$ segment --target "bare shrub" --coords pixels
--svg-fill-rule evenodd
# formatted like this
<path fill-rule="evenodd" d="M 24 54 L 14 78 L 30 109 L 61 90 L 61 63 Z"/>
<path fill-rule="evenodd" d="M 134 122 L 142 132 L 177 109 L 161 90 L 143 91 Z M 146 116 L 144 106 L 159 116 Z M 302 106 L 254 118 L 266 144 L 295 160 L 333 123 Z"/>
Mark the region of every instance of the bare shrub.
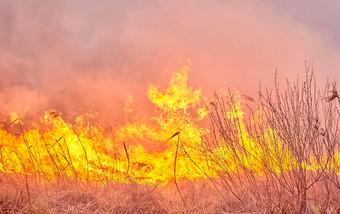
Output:
<path fill-rule="evenodd" d="M 311 67 L 306 65 L 306 76 L 303 82 L 296 81 L 294 84 L 287 80 L 287 84 L 286 89 L 281 92 L 277 81 L 275 77 L 275 89 L 273 93 L 266 90 L 265 94 L 260 91 L 260 105 L 263 110 L 266 125 L 275 131 L 275 138 L 273 133 L 271 137 L 271 142 L 277 141 L 281 143 L 281 151 L 285 151 L 289 154 L 277 153 L 276 160 L 286 159 L 286 163 L 279 163 L 280 170 L 277 174 L 267 169 L 266 174 L 274 178 L 276 185 L 282 186 L 291 196 L 299 212 L 307 212 L 308 193 L 310 189 L 320 182 L 324 183 L 323 187 L 318 184 L 318 188 L 324 188 L 328 189 L 328 194 L 323 194 L 325 201 L 330 201 L 331 197 L 334 193 L 330 192 L 333 188 L 324 180 L 338 180 L 338 166 L 337 154 L 339 151 L 339 140 L 340 116 L 337 103 L 327 99 L 329 91 L 336 90 L 335 81 L 332 85 L 327 83 L 324 90 L 320 91 L 317 87 L 314 73 Z M 321 207 L 322 211 L 328 208 Z M 281 164 L 287 164 L 285 167 Z"/>
<path fill-rule="evenodd" d="M 245 206 L 244 211 L 296 212 L 303 213 L 317 210 L 321 212 L 330 211 L 339 196 L 339 156 L 340 118 L 339 107 L 340 99 L 337 93 L 335 81 L 331 84 L 327 83 L 324 90 L 320 91 L 317 86 L 314 73 L 311 67 L 306 65 L 306 76 L 304 81 L 287 82 L 285 89 L 281 89 L 275 76 L 275 86 L 273 90 L 259 89 L 258 111 L 254 112 L 249 108 L 247 119 L 240 109 L 241 102 L 238 93 L 230 91 L 224 96 L 215 95 L 215 99 L 211 104 L 210 118 L 212 123 L 211 136 L 205 139 L 199 150 L 207 156 L 207 164 L 211 167 L 211 172 L 204 172 L 208 175 L 215 173 L 220 177 L 219 183 L 212 180 L 217 189 L 226 189 Z M 315 192 L 323 193 L 319 195 Z"/>

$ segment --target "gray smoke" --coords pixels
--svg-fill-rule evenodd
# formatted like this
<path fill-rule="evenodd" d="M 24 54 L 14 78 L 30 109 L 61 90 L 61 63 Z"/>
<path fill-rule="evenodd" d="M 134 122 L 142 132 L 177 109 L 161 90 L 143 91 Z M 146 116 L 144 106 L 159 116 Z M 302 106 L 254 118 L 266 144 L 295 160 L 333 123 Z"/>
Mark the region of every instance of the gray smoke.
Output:
<path fill-rule="evenodd" d="M 189 0 L 161 1 L 151 0 L 147 1 L 131 0 L 124 1 L 110 0 L 89 1 L 59 0 L 0 0 L 0 118 L 7 118 L 10 112 L 16 112 L 27 119 L 37 119 L 45 110 L 54 109 L 62 111 L 69 119 L 89 111 L 98 112 L 98 120 L 120 123 L 124 118 L 122 111 L 128 94 L 133 94 L 136 111 L 148 111 L 152 108 L 146 97 L 147 86 L 154 83 L 165 88 L 172 74 L 191 59 L 193 72 L 189 77 L 190 84 L 196 87 L 201 87 L 204 94 L 211 96 L 213 91 L 235 86 L 244 94 L 255 96 L 260 81 L 264 84 L 271 84 L 276 66 L 281 77 L 295 78 L 298 73 L 303 75 L 305 60 L 313 62 L 315 69 L 322 82 L 329 76 L 336 79 L 339 75 L 339 50 L 335 48 L 332 41 L 290 13 L 280 10 L 280 4 L 273 4 L 268 1 L 218 1 Z"/>

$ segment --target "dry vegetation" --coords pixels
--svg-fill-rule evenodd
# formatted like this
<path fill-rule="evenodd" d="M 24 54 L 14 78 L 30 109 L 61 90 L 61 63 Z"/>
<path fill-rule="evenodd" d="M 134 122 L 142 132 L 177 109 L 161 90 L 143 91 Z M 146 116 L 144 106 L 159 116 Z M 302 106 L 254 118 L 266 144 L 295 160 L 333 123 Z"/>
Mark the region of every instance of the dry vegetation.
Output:
<path fill-rule="evenodd" d="M 306 65 L 306 79 L 302 82 L 297 81 L 292 83 L 288 81 L 284 90 L 280 89 L 275 77 L 275 85 L 274 90 L 259 90 L 258 109 L 261 111 L 255 113 L 249 108 L 249 118 L 244 120 L 237 110 L 237 106 L 235 99 L 236 94 L 231 92 L 225 97 L 220 97 L 216 95 L 212 113 L 210 115 L 213 126 L 211 135 L 204 143 L 201 150 L 208 157 L 208 161 L 213 170 L 217 169 L 223 189 L 229 190 L 231 194 L 247 207 L 246 211 L 251 212 L 300 213 L 335 213 L 340 212 L 339 200 L 340 196 L 339 175 L 340 117 L 339 106 L 340 100 L 335 83 L 327 84 L 323 91 L 319 91 L 317 87 L 314 74 L 311 68 Z M 221 148 L 216 151 L 212 148 Z"/>
<path fill-rule="evenodd" d="M 261 112 L 254 112 L 249 108 L 248 118 L 244 118 L 237 112 L 236 95 L 232 92 L 222 97 L 217 95 L 209 110 L 212 124 L 211 135 L 206 137 L 196 150 L 205 155 L 207 163 L 193 163 L 198 167 L 203 164 L 210 166 L 211 172 L 204 171 L 208 179 L 199 182 L 183 181 L 165 186 L 145 186 L 132 183 L 128 184 L 108 183 L 104 185 L 93 184 L 61 178 L 53 183 L 37 177 L 2 173 L 0 177 L 0 213 L 220 213 L 243 212 L 280 213 L 340 213 L 340 180 L 339 176 L 340 116 L 339 108 L 340 100 L 335 83 L 327 84 L 323 91 L 319 91 L 316 84 L 314 74 L 310 67 L 306 66 L 306 77 L 304 81 L 287 82 L 286 88 L 282 90 L 276 80 L 274 90 L 260 89 L 257 104 Z M 218 178 L 211 178 L 212 173 L 217 173 Z M 185 148 L 179 145 L 178 148 L 185 152 Z M 190 161 L 190 154 L 187 154 Z"/>
<path fill-rule="evenodd" d="M 184 204 L 178 194 L 177 190 L 171 185 L 164 187 L 137 185 L 133 183 L 127 184 L 110 183 L 105 185 L 88 184 L 80 182 L 76 183 L 72 180 L 64 179 L 46 184 L 40 183 L 38 185 L 36 178 L 16 175 L 10 175 L 2 174 L 0 193 L 0 212 L 3 213 L 220 213 L 238 210 L 243 211 L 243 206 L 232 198 L 226 202 L 205 182 L 192 182 L 188 181 L 180 184 L 181 191 L 187 203 Z"/>

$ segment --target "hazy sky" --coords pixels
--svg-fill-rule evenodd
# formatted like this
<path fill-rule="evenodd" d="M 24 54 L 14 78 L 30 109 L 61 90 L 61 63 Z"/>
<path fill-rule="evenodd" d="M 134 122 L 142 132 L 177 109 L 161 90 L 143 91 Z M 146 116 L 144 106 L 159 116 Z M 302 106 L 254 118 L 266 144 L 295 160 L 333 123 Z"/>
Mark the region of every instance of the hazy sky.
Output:
<path fill-rule="evenodd" d="M 282 0 L 278 1 L 273 1 L 275 7 L 276 7 L 281 11 L 282 15 L 289 16 L 296 22 L 298 22 L 307 27 L 311 30 L 318 34 L 321 34 L 323 38 L 334 45 L 338 50 L 340 47 L 340 15 L 339 11 L 340 7 L 340 2 L 337 0 L 330 0 L 321 2 L 317 0 L 301 0 L 297 1 L 291 0 Z"/>
<path fill-rule="evenodd" d="M 78 115 L 90 110 L 96 111 L 104 118 L 111 120 L 121 120 L 120 113 L 129 94 L 134 95 L 136 104 L 140 109 L 147 108 L 146 95 L 147 86 L 153 83 L 163 87 L 167 85 L 172 73 L 191 60 L 193 72 L 189 76 L 189 83 L 195 87 L 201 87 L 203 92 L 209 96 L 216 90 L 221 90 L 227 87 L 238 88 L 242 93 L 255 96 L 259 83 L 271 85 L 276 67 L 280 77 L 296 78 L 297 74 L 303 74 L 305 61 L 314 63 L 314 69 L 321 82 L 328 77 L 339 80 L 340 60 L 340 52 L 339 1 L 325 1 L 307 0 L 297 1 L 289 0 L 273 1 L 201 0 L 147 1 L 133 0 L 119 1 L 113 0 L 85 1 L 65 0 L 0 0 L 0 97 L 2 118 L 12 112 L 33 117 L 47 109 L 57 109 L 70 116 Z"/>

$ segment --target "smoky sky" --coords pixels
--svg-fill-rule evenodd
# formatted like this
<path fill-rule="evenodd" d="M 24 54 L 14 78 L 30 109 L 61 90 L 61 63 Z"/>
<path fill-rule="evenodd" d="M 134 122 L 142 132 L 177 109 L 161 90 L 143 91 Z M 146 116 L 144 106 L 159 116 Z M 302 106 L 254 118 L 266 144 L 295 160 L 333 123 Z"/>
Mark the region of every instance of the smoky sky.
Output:
<path fill-rule="evenodd" d="M 340 57 L 339 52 L 340 45 L 336 6 L 340 3 L 323 3 L 322 8 L 317 1 L 304 1 L 300 2 L 278 1 L 274 4 L 268 1 L 228 1 L 214 0 L 210 1 L 196 0 L 176 1 L 102 0 L 97 1 L 35 0 L 0 0 L 0 87 L 1 117 L 6 118 L 9 112 L 17 112 L 21 117 L 34 118 L 49 109 L 55 109 L 70 117 L 77 116 L 89 111 L 98 112 L 100 118 L 112 121 L 122 121 L 122 110 L 129 94 L 134 97 L 134 106 L 136 110 L 143 110 L 152 108 L 146 97 L 148 85 L 153 84 L 165 88 L 172 74 L 190 61 L 193 72 L 189 74 L 189 84 L 196 88 L 201 88 L 203 93 L 208 96 L 227 87 L 236 88 L 242 93 L 252 96 L 256 96 L 259 83 L 266 85 L 271 85 L 276 67 L 280 77 L 294 79 L 299 74 L 303 74 L 305 61 L 313 64 L 315 72 L 322 82 L 328 77 L 332 79 L 339 78 Z"/>
<path fill-rule="evenodd" d="M 339 11 L 340 5 L 339 1 L 335 0 L 331 0 L 322 2 L 315 0 L 303 0 L 297 1 L 291 0 L 273 1 L 275 7 L 277 7 L 279 11 L 281 11 L 282 15 L 291 17 L 296 22 L 298 22 L 307 27 L 316 34 L 320 34 L 323 38 L 329 42 L 338 49 L 340 49 L 340 25 L 339 21 L 340 19 L 340 15 Z"/>

